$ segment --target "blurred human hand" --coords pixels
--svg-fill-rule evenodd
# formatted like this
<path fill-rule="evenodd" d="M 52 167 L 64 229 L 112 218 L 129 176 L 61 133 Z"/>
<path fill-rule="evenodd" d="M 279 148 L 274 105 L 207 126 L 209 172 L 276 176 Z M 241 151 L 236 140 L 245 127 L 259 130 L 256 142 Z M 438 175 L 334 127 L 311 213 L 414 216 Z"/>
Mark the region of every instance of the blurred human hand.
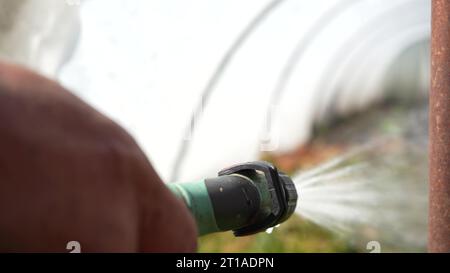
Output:
<path fill-rule="evenodd" d="M 69 241 L 79 241 L 82 252 L 167 252 L 196 251 L 196 232 L 194 222 L 187 208 L 168 191 L 135 141 L 118 125 L 89 106 L 56 83 L 20 67 L 0 63 L 0 216 L 0 252 L 27 252 L 68 252 L 65 247 Z"/>

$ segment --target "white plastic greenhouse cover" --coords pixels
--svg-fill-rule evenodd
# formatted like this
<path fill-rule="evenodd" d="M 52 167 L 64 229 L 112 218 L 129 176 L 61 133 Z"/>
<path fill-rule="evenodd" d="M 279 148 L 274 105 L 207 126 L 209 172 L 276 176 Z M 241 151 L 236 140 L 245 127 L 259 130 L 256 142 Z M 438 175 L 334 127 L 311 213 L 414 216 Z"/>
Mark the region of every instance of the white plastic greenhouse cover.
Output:
<path fill-rule="evenodd" d="M 392 82 L 390 69 L 394 63 L 404 63 L 406 75 L 393 79 L 399 90 L 406 78 L 418 90 L 427 90 L 428 57 L 426 43 L 430 35 L 430 0 L 314 0 L 245 0 L 158 0 L 87 0 L 78 5 L 68 5 L 64 8 L 79 11 L 81 30 L 74 54 L 62 70 L 55 72 L 61 82 L 87 101 L 123 125 L 138 141 L 161 176 L 166 180 L 188 180 L 215 174 L 220 169 L 230 164 L 257 159 L 262 150 L 277 152 L 289 151 L 309 139 L 314 122 L 327 116 L 348 112 L 365 106 L 383 95 L 388 82 Z M 401 58 L 403 52 L 411 48 L 415 50 L 413 56 L 419 71 L 413 72 L 407 68 L 412 58 Z M 50 75 L 52 70 L 47 62 L 34 60 L 29 65 Z M 77 15 L 58 17 L 58 22 L 77 22 Z M 64 62 L 64 57 L 55 53 L 56 59 Z M 70 51 L 70 45 L 64 45 Z"/>

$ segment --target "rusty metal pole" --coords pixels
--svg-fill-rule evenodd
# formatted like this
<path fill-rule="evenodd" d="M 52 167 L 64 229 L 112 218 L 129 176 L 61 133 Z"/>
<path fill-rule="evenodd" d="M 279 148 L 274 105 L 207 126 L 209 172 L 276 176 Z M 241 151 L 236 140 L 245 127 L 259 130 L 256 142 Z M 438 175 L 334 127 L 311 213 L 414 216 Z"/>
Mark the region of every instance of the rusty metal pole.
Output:
<path fill-rule="evenodd" d="M 429 159 L 430 167 L 429 204 L 429 223 L 428 246 L 429 252 L 450 252 L 450 0 L 432 0 L 432 28 L 431 51 L 431 72 L 430 109 L 430 125 L 429 123 L 430 143 Z"/>

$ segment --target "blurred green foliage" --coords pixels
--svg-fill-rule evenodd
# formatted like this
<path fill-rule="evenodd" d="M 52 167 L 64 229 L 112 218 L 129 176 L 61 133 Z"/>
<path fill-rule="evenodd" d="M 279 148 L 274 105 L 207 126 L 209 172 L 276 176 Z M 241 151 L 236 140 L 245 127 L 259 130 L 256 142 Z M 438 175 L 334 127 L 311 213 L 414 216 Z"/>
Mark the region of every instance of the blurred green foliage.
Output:
<path fill-rule="evenodd" d="M 213 252 L 220 253 L 224 252 L 231 253 L 237 252 L 241 253 L 250 252 L 262 252 L 266 253 L 281 252 L 286 253 L 319 252 L 356 252 L 356 250 L 345 240 L 337 235 L 295 215 L 293 215 L 290 219 L 273 230 L 271 234 L 263 232 L 255 235 L 243 237 L 234 237 L 233 232 L 217 233 L 204 236 L 199 239 L 199 252 Z"/>

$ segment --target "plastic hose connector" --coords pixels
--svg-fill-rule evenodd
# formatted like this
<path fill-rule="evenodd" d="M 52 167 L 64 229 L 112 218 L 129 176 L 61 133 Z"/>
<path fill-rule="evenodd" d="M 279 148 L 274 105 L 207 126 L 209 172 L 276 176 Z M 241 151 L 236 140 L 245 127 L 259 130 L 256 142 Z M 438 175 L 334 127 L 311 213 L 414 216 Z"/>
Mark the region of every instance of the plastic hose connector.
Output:
<path fill-rule="evenodd" d="M 285 174 L 280 172 L 270 163 L 263 161 L 256 161 L 235 165 L 219 172 L 219 176 L 238 174 L 249 177 L 255 177 L 262 176 L 264 179 L 255 179 L 254 182 L 259 190 L 260 194 L 263 198 L 260 203 L 263 204 L 268 204 L 268 206 L 261 206 L 259 210 L 256 214 L 246 226 L 233 230 L 235 236 L 242 236 L 249 235 L 263 231 L 280 223 L 288 219 L 294 213 L 297 203 L 298 195 L 293 181 Z"/>

